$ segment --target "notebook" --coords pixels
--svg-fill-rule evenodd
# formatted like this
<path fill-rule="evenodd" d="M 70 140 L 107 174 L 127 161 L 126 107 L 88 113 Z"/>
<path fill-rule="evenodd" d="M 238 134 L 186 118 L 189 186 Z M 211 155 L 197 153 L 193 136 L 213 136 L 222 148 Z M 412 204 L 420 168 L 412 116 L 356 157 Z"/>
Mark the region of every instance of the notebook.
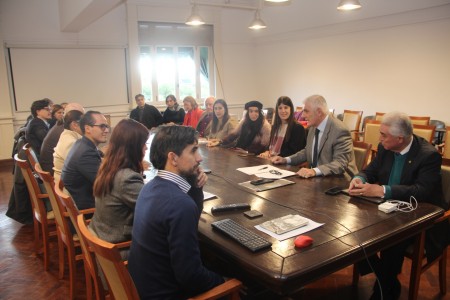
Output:
<path fill-rule="evenodd" d="M 347 188 L 341 191 L 341 192 L 351 197 L 362 199 L 376 204 L 380 204 L 386 201 L 385 200 L 385 199 L 378 197 L 371 197 L 360 195 L 350 195 Z"/>

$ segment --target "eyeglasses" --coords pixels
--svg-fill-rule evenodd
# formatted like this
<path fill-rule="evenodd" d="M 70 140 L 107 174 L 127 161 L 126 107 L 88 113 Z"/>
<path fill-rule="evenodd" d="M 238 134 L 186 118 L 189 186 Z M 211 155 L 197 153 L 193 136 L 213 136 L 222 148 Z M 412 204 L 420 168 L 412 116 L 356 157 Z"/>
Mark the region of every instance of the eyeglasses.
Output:
<path fill-rule="evenodd" d="M 276 170 L 270 170 L 269 173 L 276 175 L 282 175 L 282 173 Z"/>
<path fill-rule="evenodd" d="M 103 131 L 105 131 L 107 128 L 109 131 L 110 127 L 110 126 L 106 124 L 95 124 L 91 125 L 88 125 L 94 127 L 94 126 L 98 127 Z"/>

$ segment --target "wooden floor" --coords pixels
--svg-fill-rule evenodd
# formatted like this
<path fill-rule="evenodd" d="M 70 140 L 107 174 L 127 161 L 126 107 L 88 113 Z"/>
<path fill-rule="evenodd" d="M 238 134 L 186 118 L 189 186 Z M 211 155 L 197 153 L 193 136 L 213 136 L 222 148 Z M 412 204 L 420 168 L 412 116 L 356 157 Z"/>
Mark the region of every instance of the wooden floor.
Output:
<path fill-rule="evenodd" d="M 57 253 L 56 240 L 51 242 L 51 249 L 50 272 L 44 272 L 42 256 L 33 256 L 33 236 L 32 225 L 23 225 L 5 216 L 12 186 L 11 166 L 0 165 L 0 299 L 68 299 L 68 292 L 69 288 L 67 266 L 64 280 L 58 280 Z M 351 287 L 352 268 L 348 267 L 307 286 L 291 297 L 293 299 L 368 299 L 371 294 L 374 277 L 369 275 L 362 278 L 357 288 Z M 419 293 L 419 299 L 450 299 L 450 292 L 444 297 L 439 297 L 437 266 L 434 266 L 422 276 Z M 407 299 L 409 280 L 410 261 L 406 260 L 404 265 L 403 272 L 399 277 L 402 285 L 401 299 Z M 78 267 L 76 290 L 76 299 L 86 299 L 84 277 L 81 263 Z M 272 299 L 276 297 L 267 295 L 258 299 Z M 450 275 L 447 275 L 447 285 L 450 289 Z M 447 264 L 447 274 L 450 274 L 450 264 Z"/>

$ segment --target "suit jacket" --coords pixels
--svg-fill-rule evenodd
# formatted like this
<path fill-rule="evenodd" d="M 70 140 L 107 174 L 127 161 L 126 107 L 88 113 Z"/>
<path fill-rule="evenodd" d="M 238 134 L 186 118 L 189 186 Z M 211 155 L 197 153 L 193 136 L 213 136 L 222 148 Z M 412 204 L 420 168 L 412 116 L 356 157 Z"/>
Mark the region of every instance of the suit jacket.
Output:
<path fill-rule="evenodd" d="M 72 197 L 79 210 L 95 207 L 95 202 L 93 194 L 93 185 L 101 162 L 101 158 L 98 150 L 94 143 L 86 137 L 84 136 L 74 144 L 69 153 L 65 161 L 61 176 L 65 187 Z"/>
<path fill-rule="evenodd" d="M 409 202 L 410 196 L 414 196 L 418 202 L 427 202 L 448 209 L 443 196 L 440 170 L 441 168 L 442 158 L 435 148 L 423 138 L 414 135 L 412 144 L 407 156 L 402 172 L 400 185 L 391 185 L 392 199 L 400 200 Z M 357 175 L 364 178 L 368 183 L 377 183 L 383 185 L 387 185 L 394 160 L 394 152 L 384 149 L 380 142 L 378 146 L 377 155 L 364 171 Z M 448 221 L 447 224 L 439 224 L 427 231 L 425 248 L 429 259 L 441 253 L 446 241 L 448 234 Z"/>
<path fill-rule="evenodd" d="M 142 175 L 128 168 L 119 170 L 114 177 L 113 187 L 110 193 L 102 197 L 95 197 L 95 213 L 89 226 L 95 231 L 100 238 L 112 243 L 117 243 L 131 240 L 131 236 L 135 207 L 138 196 L 144 184 Z"/>
<path fill-rule="evenodd" d="M 139 119 L 139 108 L 137 107 L 131 111 L 130 116 L 130 118 L 141 123 L 149 129 L 151 129 L 158 126 L 163 123 L 163 118 L 161 114 L 158 109 L 157 110 L 154 106 L 147 104 L 145 104 L 143 109 L 142 120 Z"/>
<path fill-rule="evenodd" d="M 358 171 L 356 166 L 351 135 L 347 127 L 339 120 L 330 115 L 324 130 L 322 137 L 318 146 L 318 169 L 322 172 L 323 176 L 344 174 L 351 179 Z M 312 151 L 315 132 L 316 127 L 311 126 L 309 129 L 307 138 L 306 147 L 295 154 L 290 156 L 291 164 L 300 164 L 306 161 L 310 164 L 312 163 Z"/>
<path fill-rule="evenodd" d="M 36 117 L 37 118 L 34 118 L 28 123 L 25 136 L 27 141 L 31 146 L 37 155 L 40 155 L 40 152 L 43 141 L 49 130 L 49 128 L 45 122 L 41 119 Z"/>
<path fill-rule="evenodd" d="M 64 130 L 63 124 L 57 124 L 51 128 L 44 139 L 41 148 L 40 156 L 39 161 L 41 166 L 43 170 L 49 172 L 53 175 L 54 174 L 53 167 L 53 157 L 54 149 L 58 143 L 61 135 Z"/>

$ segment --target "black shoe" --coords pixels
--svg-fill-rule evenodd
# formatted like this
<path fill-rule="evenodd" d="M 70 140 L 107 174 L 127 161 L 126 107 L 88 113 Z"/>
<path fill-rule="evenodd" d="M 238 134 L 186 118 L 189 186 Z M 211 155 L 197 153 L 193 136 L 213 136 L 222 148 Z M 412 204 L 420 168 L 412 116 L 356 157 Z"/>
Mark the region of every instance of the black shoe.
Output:
<path fill-rule="evenodd" d="M 395 280 L 392 285 L 391 289 L 387 290 L 383 290 L 382 294 L 377 280 L 375 283 L 373 289 L 374 291 L 369 299 L 370 300 L 398 300 L 400 296 L 401 292 L 401 285 L 397 278 Z"/>

